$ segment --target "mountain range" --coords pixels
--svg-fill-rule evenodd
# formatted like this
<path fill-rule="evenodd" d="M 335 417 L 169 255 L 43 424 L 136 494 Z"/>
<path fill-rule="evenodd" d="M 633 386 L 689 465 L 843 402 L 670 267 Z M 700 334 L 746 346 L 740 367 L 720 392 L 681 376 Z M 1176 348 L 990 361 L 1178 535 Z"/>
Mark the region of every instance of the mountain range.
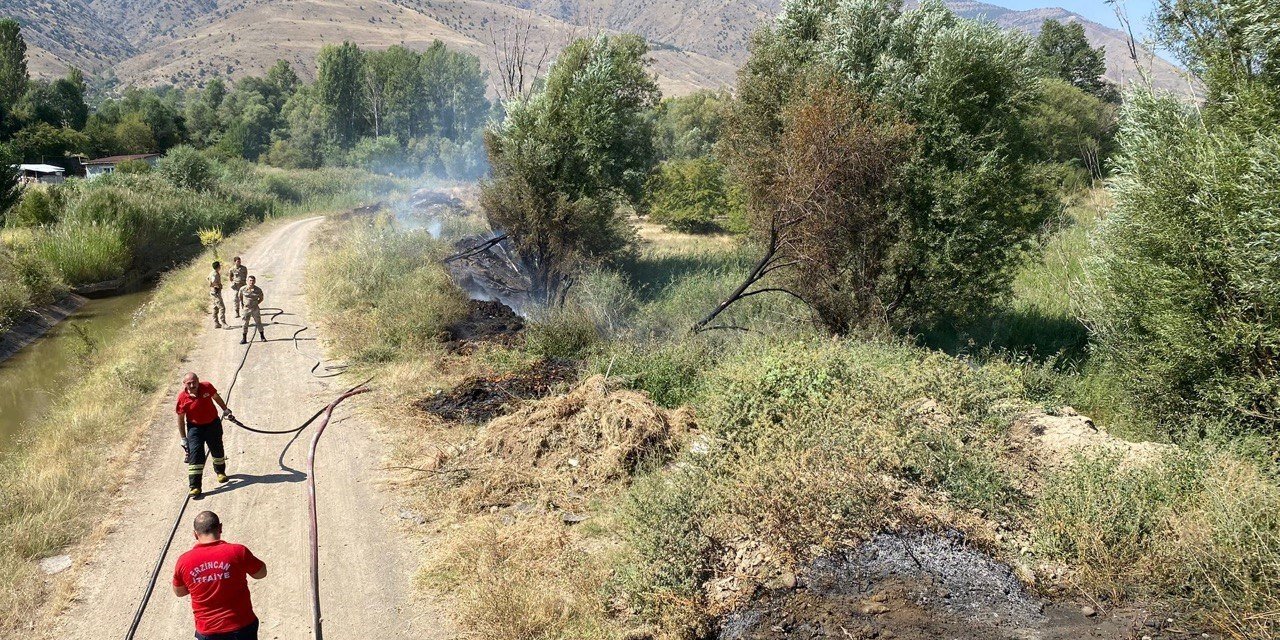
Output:
<path fill-rule="evenodd" d="M 643 35 L 652 45 L 653 68 L 666 95 L 680 95 L 696 90 L 732 87 L 738 67 L 746 60 L 751 32 L 780 11 L 782 0 L 8 0 L 0 12 L 21 22 L 33 76 L 54 77 L 73 65 L 90 73 L 113 75 L 121 84 L 199 86 L 214 76 L 233 77 L 262 74 L 278 59 L 288 60 L 305 77 L 314 73 L 313 60 L 321 45 L 348 40 L 372 49 L 400 44 L 421 50 L 435 40 L 479 56 L 488 69 L 495 69 L 505 43 L 522 33 L 532 61 L 553 53 L 576 37 L 601 32 L 633 32 Z M 1045 19 L 1081 22 L 1092 45 L 1106 47 L 1107 77 L 1118 84 L 1138 81 L 1140 65 L 1153 87 L 1191 96 L 1196 90 L 1179 68 L 1139 46 L 1139 65 L 1130 57 L 1126 34 L 1057 7 L 1018 11 L 980 2 L 949 0 L 945 3 L 963 17 L 988 19 L 1003 27 L 1035 33 Z"/>

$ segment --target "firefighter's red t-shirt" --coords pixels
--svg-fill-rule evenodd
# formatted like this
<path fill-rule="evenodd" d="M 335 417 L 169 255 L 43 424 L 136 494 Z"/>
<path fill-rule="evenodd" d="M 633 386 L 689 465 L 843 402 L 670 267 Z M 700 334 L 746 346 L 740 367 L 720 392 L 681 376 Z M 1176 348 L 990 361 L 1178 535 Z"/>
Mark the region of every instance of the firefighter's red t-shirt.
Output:
<path fill-rule="evenodd" d="M 251 624 L 256 619 L 252 606 L 246 576 L 262 570 L 266 565 L 242 545 L 218 541 L 210 543 L 199 543 L 179 558 L 175 566 L 173 586 L 184 586 L 189 591 L 197 632 L 203 635 L 235 631 Z"/>
<path fill-rule="evenodd" d="M 194 398 L 185 388 L 178 395 L 176 406 L 176 413 L 181 415 L 185 414 L 190 424 L 203 425 L 211 423 L 218 418 L 218 411 L 213 399 L 217 392 L 211 383 L 201 381 L 198 385 L 198 392 Z"/>

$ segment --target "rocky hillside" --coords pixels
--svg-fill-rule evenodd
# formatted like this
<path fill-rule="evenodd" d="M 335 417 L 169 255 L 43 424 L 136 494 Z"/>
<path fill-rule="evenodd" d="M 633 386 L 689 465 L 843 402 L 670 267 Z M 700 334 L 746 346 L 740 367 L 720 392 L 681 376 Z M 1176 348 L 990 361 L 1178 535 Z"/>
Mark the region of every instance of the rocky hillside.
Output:
<path fill-rule="evenodd" d="M 31 72 L 38 76 L 59 75 L 72 65 L 88 70 L 98 71 L 136 54 L 137 50 L 130 40 L 88 2 L 84 0 L 7 0 L 0 7 L 0 16 L 12 17 L 21 23 L 28 50 L 28 65 Z"/>
<path fill-rule="evenodd" d="M 198 85 L 216 75 L 259 74 L 282 58 L 309 74 L 314 55 L 324 43 L 348 40 L 369 48 L 397 44 L 420 48 L 437 39 L 477 55 L 492 69 L 498 53 L 494 44 L 518 29 L 528 29 L 530 50 L 552 52 L 575 37 L 590 33 L 628 31 L 642 34 L 654 45 L 654 67 L 667 94 L 731 86 L 738 66 L 746 59 L 751 31 L 780 10 L 781 0 L 93 0 L 13 0 L 12 9 L 0 9 L 22 21 L 29 44 L 32 70 L 39 75 L 55 75 L 71 64 L 93 72 L 113 71 L 124 83 Z M 1045 18 L 1081 21 L 1093 44 L 1106 46 L 1110 79 L 1128 83 L 1140 75 L 1128 55 L 1124 34 L 1061 9 L 1015 11 L 979 2 L 948 2 L 960 15 L 988 18 L 1005 27 L 1035 32 Z M 1154 86 L 1186 94 L 1192 91 L 1175 66 L 1142 51 L 1143 63 Z"/>
<path fill-rule="evenodd" d="M 981 2 L 959 1 L 947 1 L 948 5 L 960 15 L 971 18 L 991 20 L 1006 28 L 1016 29 L 1035 34 L 1047 18 L 1063 22 L 1080 22 L 1083 26 L 1087 37 L 1093 46 L 1105 46 L 1107 64 L 1106 78 L 1116 83 L 1123 84 L 1140 80 L 1139 66 L 1134 64 L 1129 52 L 1127 35 L 1123 32 L 1086 19 L 1079 15 L 1061 8 L 1050 8 L 1016 11 Z M 1190 84 L 1187 75 L 1177 67 L 1165 60 L 1156 56 L 1150 51 L 1140 47 L 1138 51 L 1141 68 L 1155 88 L 1185 95 L 1192 95 L 1199 91 L 1198 87 Z"/>

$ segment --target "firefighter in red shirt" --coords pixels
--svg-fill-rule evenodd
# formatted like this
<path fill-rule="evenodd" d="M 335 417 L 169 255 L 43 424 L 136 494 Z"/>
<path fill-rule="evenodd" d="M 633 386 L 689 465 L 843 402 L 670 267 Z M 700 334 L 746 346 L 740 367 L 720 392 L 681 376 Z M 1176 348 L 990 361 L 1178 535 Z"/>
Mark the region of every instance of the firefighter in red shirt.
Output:
<path fill-rule="evenodd" d="M 257 640 L 259 623 L 253 609 L 246 576 L 259 580 L 267 576 L 267 566 L 244 546 L 221 541 L 222 525 L 217 515 L 209 510 L 196 515 L 194 522 L 195 545 L 176 561 L 172 583 L 174 592 L 179 598 L 190 595 L 195 624 L 195 639 L 200 640 Z"/>
<path fill-rule="evenodd" d="M 194 497 L 200 496 L 207 447 L 213 458 L 213 465 L 219 483 L 227 483 L 225 452 L 223 442 L 223 429 L 216 405 L 221 406 L 224 418 L 233 414 L 211 383 L 200 381 L 196 373 L 188 373 L 183 380 L 183 389 L 178 395 L 176 405 L 177 423 L 188 471 L 190 495 Z"/>

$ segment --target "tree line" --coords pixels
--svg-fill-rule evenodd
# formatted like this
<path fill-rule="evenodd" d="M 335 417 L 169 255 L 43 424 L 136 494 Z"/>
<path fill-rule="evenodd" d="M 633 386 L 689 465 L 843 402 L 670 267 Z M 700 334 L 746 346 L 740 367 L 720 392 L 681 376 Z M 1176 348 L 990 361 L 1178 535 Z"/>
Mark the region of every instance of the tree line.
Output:
<path fill-rule="evenodd" d="M 232 82 L 215 77 L 202 88 L 127 88 L 90 106 L 85 74 L 72 68 L 65 77 L 51 81 L 30 78 L 26 66 L 26 46 L 16 20 L 0 19 L 0 151 L 5 169 L 14 162 L 59 162 L 68 155 L 102 156 L 122 154 L 162 153 L 179 144 L 190 144 L 222 159 L 238 158 L 291 168 L 354 165 L 385 173 L 416 176 L 425 173 L 462 178 L 477 178 L 485 169 L 481 131 L 493 108 L 485 95 L 487 77 L 475 56 L 451 50 L 438 41 L 420 53 L 397 45 L 381 51 L 363 50 L 350 43 L 326 46 L 318 53 L 316 82 L 305 83 L 286 61 L 278 61 L 263 77 L 251 76 Z M 16 195 L 10 186 L 9 203 Z"/>
<path fill-rule="evenodd" d="M 1204 81 L 1209 95 L 1201 107 L 1136 86 L 1122 93 L 1103 79 L 1103 51 L 1089 47 L 1080 24 L 1046 23 L 1036 39 L 957 17 L 937 1 L 906 9 L 874 0 L 798 0 L 756 33 L 734 96 L 705 94 L 660 102 L 654 77 L 645 70 L 646 44 L 634 36 L 603 36 L 577 42 L 560 55 L 537 90 L 508 106 L 508 117 L 487 131 L 492 176 L 483 184 L 482 203 L 494 227 L 505 230 L 531 269 L 537 296 L 560 303 L 584 266 L 606 263 L 627 250 L 634 236 L 626 218 L 640 212 L 686 231 L 725 227 L 742 231 L 759 256 L 743 282 L 694 329 L 737 328 L 727 319 L 735 302 L 753 296 L 787 296 L 804 302 L 817 324 L 836 335 L 886 327 L 909 335 L 932 326 L 969 322 L 1008 302 L 1014 273 L 1062 218 L 1062 195 L 1104 178 L 1116 202 L 1092 243 L 1083 286 L 1073 302 L 1089 335 L 1090 348 L 1137 412 L 1178 438 L 1221 432 L 1273 433 L 1280 416 L 1280 273 L 1275 270 L 1280 221 L 1277 209 L 1280 103 L 1280 16 L 1269 4 L 1166 3 L 1154 16 L 1164 44 Z"/>

